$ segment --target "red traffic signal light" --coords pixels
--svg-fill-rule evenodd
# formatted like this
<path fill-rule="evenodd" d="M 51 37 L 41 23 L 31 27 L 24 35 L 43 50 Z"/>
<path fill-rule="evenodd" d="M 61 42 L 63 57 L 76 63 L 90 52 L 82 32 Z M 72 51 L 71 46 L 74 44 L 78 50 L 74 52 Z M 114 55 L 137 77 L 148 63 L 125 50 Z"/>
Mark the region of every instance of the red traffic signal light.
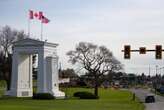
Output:
<path fill-rule="evenodd" d="M 125 45 L 124 48 L 124 59 L 130 59 L 131 56 L 130 52 L 131 48 L 130 45 Z"/>
<path fill-rule="evenodd" d="M 146 54 L 146 48 L 144 47 L 140 47 L 139 49 L 139 53 L 142 54 Z"/>
<path fill-rule="evenodd" d="M 155 54 L 156 59 L 162 59 L 162 46 L 160 45 L 156 45 Z"/>

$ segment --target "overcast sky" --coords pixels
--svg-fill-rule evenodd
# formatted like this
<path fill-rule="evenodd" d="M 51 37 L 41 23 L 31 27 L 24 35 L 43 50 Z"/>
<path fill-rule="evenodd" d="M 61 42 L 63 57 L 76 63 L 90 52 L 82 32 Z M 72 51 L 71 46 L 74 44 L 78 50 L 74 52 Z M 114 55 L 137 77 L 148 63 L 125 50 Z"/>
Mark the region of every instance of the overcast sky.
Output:
<path fill-rule="evenodd" d="M 50 23 L 43 26 L 43 33 L 44 39 L 46 39 L 50 42 L 59 43 L 58 54 L 63 68 L 72 67 L 68 62 L 67 56 L 65 55 L 67 51 L 72 50 L 78 42 L 83 41 L 91 42 L 100 45 L 104 45 L 111 50 L 116 57 L 125 65 L 125 71 L 130 73 L 132 72 L 138 74 L 144 73 L 148 74 L 149 64 L 151 68 L 151 74 L 155 74 L 155 66 L 164 67 L 164 60 L 155 60 L 155 53 L 148 53 L 145 55 L 140 55 L 137 53 L 132 53 L 131 60 L 124 60 L 122 51 L 124 44 L 130 44 L 132 47 L 132 49 L 137 49 L 140 47 L 145 46 L 149 49 L 154 49 L 156 44 L 160 44 L 164 46 L 164 0 L 0 0 L 0 27 L 7 25 L 19 30 L 24 30 L 27 34 L 28 24 L 28 10 L 30 9 L 36 11 L 43 11 L 44 15 L 50 19 Z M 31 20 L 31 37 L 36 38 L 40 38 L 40 22 L 37 20 Z"/>

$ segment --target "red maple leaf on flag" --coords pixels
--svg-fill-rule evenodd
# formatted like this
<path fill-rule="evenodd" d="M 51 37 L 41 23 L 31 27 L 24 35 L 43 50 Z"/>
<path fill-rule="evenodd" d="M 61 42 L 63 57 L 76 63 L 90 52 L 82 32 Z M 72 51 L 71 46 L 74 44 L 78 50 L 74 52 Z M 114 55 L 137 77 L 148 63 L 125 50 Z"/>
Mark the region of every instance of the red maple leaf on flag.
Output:
<path fill-rule="evenodd" d="M 40 20 L 42 19 L 43 13 L 41 11 L 37 12 L 35 12 L 31 10 L 29 10 L 29 19 L 33 19 L 36 18 Z"/>

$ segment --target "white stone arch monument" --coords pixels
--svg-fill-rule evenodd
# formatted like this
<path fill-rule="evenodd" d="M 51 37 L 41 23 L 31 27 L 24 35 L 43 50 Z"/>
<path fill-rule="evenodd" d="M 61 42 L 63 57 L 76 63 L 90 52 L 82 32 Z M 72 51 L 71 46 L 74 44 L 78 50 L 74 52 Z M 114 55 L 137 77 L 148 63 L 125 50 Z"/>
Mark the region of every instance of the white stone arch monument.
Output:
<path fill-rule="evenodd" d="M 33 39 L 27 38 L 28 39 L 21 40 L 14 43 L 13 46 L 12 74 L 11 81 L 11 86 L 9 91 L 7 91 L 7 95 L 19 97 L 30 97 L 33 95 L 32 70 L 32 54 L 38 54 L 38 64 L 37 83 L 37 93 L 49 93 L 55 96 L 56 98 L 65 97 L 65 95 L 63 92 L 59 91 L 59 87 L 58 68 L 58 58 L 56 50 L 56 48 L 58 45 L 59 44 L 50 43 Z"/>

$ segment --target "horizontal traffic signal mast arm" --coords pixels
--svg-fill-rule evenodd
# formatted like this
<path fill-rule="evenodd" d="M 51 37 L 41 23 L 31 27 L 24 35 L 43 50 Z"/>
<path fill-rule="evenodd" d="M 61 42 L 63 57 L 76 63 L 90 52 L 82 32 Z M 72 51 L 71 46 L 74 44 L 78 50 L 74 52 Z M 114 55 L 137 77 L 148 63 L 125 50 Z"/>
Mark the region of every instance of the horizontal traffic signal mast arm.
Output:
<path fill-rule="evenodd" d="M 141 54 L 146 54 L 146 52 L 155 52 L 155 58 L 158 59 L 162 59 L 162 53 L 164 50 L 163 48 L 162 50 L 162 45 L 157 45 L 156 44 L 155 49 L 146 49 L 146 47 L 141 47 L 138 49 L 131 50 L 131 46 L 129 45 L 124 45 L 124 50 L 121 51 L 124 52 L 124 59 L 130 59 L 131 57 L 131 52 L 139 52 Z"/>
<path fill-rule="evenodd" d="M 150 50 L 146 50 L 146 52 L 152 52 L 157 50 L 154 49 L 148 49 Z M 137 50 L 133 49 L 135 50 L 130 50 L 130 52 L 139 52 L 141 50 Z M 164 50 L 164 49 L 162 50 L 163 52 Z M 124 52 L 124 50 L 121 51 Z"/>

